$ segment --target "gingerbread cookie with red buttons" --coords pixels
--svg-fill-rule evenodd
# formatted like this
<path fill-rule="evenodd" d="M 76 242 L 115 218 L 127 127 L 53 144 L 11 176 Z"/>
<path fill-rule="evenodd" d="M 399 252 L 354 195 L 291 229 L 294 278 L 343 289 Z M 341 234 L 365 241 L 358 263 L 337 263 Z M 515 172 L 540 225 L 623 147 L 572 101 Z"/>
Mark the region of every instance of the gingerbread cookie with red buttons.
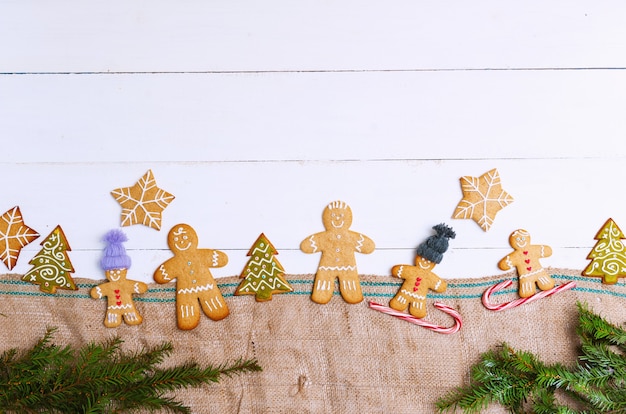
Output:
<path fill-rule="evenodd" d="M 530 235 L 528 231 L 522 229 L 518 229 L 511 234 L 509 238 L 509 243 L 514 250 L 498 262 L 498 267 L 503 270 L 510 270 L 516 268 L 519 280 L 519 296 L 522 298 L 530 297 L 536 293 L 536 287 L 543 291 L 551 289 L 555 286 L 555 281 L 543 268 L 539 259 L 552 256 L 552 250 L 550 246 L 544 245 L 532 245 Z"/>

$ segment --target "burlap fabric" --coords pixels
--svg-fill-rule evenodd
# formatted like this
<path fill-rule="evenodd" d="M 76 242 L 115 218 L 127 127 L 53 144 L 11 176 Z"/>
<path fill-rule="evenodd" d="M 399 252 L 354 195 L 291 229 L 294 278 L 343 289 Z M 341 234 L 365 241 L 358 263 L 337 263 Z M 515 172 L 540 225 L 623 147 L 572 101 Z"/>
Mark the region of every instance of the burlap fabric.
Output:
<path fill-rule="evenodd" d="M 578 345 L 575 332 L 577 314 L 576 301 L 586 301 L 592 309 L 616 323 L 626 322 L 626 286 L 622 280 L 615 286 L 602 285 L 600 279 L 580 277 L 580 270 L 548 269 L 561 284 L 574 279 L 577 288 L 520 307 L 501 312 L 489 311 L 483 307 L 480 297 L 486 288 L 506 278 L 517 279 L 513 273 L 468 280 L 448 280 L 447 292 L 429 295 L 429 320 L 450 327 L 452 319 L 431 306 L 433 301 L 440 301 L 458 310 L 463 317 L 463 327 L 457 334 L 448 335 L 438 334 L 370 309 L 367 301 L 387 304 L 400 287 L 401 280 L 387 276 L 362 276 L 365 301 L 355 305 L 346 304 L 337 293 L 328 305 L 320 305 L 310 301 L 313 275 L 286 275 L 295 292 L 277 295 L 269 302 L 257 303 L 252 296 L 232 296 L 241 279 L 234 277 L 217 280 L 231 311 L 230 316 L 218 323 L 203 317 L 199 326 L 191 331 L 178 331 L 175 320 L 174 286 L 151 284 L 148 292 L 135 298 L 136 305 L 145 318 L 143 324 L 109 329 L 102 325 L 107 301 L 90 299 L 89 291 L 98 281 L 76 279 L 78 291 L 59 291 L 54 295 L 40 293 L 37 286 L 20 281 L 20 275 L 10 274 L 0 277 L 1 349 L 31 347 L 49 325 L 59 328 L 54 338 L 55 343 L 79 345 L 116 336 L 124 338 L 124 348 L 132 350 L 167 341 L 173 342 L 174 352 L 167 362 L 173 364 L 192 359 L 200 363 L 220 364 L 241 357 L 258 359 L 264 371 L 223 379 L 220 383 L 178 392 L 175 396 L 198 413 L 435 413 L 434 402 L 452 388 L 468 383 L 470 368 L 482 353 L 505 341 L 514 347 L 538 354 L 546 362 L 574 363 Z M 517 298 L 515 285 L 492 298 L 500 303 Z M 505 410 L 495 406 L 484 412 L 501 413 Z"/>

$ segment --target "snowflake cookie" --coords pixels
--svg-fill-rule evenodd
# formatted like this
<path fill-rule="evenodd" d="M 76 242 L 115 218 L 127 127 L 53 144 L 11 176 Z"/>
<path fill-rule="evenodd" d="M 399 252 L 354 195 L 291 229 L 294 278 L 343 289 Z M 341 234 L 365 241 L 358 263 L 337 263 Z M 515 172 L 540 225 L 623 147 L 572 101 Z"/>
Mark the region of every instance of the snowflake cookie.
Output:
<path fill-rule="evenodd" d="M 458 219 L 473 219 L 484 231 L 488 231 L 493 224 L 496 214 L 502 209 L 513 202 L 513 197 L 503 190 L 501 186 L 500 177 L 497 169 L 493 169 L 478 177 L 466 176 L 460 178 L 463 195 L 463 199 L 458 204 L 453 214 L 453 218 Z"/>
<path fill-rule="evenodd" d="M 122 206 L 121 222 L 121 226 L 128 226 L 138 224 L 142 224 L 160 231 L 161 226 L 162 212 L 170 203 L 176 197 L 157 186 L 152 170 L 148 170 L 133 186 L 115 189 L 111 193 L 116 200 Z"/>
<path fill-rule="evenodd" d="M 21 249 L 39 237 L 38 233 L 24 224 L 20 209 L 16 206 L 6 212 L 0 216 L 0 258 L 10 271 L 16 265 Z"/>

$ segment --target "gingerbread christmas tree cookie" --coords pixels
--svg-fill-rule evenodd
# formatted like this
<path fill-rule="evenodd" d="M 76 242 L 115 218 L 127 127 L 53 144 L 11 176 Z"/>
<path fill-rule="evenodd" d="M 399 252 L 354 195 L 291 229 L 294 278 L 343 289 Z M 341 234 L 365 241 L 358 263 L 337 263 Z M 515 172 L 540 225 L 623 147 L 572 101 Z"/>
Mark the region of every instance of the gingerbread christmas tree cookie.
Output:
<path fill-rule="evenodd" d="M 301 242 L 300 249 L 306 253 L 322 253 L 315 277 L 311 298 L 315 303 L 325 304 L 331 300 L 334 290 L 335 279 L 339 278 L 339 286 L 342 297 L 347 302 L 352 304 L 361 302 L 363 298 L 356 263 L 355 253 L 367 254 L 374 251 L 375 245 L 372 239 L 360 233 L 350 230 L 353 217 L 350 207 L 344 201 L 335 201 L 327 205 L 323 211 L 322 218 L 325 231 L 310 235 Z"/>
<path fill-rule="evenodd" d="M 107 308 L 103 325 L 110 328 L 119 326 L 123 320 L 127 325 L 138 325 L 144 320 L 134 305 L 132 295 L 146 292 L 148 287 L 144 282 L 127 279 L 127 272 L 131 265 L 131 258 L 127 255 L 123 244 L 127 239 L 124 233 L 116 229 L 107 233 L 104 238 L 107 245 L 100 263 L 108 281 L 91 289 L 90 294 L 92 298 L 97 299 L 107 297 Z"/>
<path fill-rule="evenodd" d="M 33 266 L 21 279 L 39 285 L 41 291 L 52 294 L 56 293 L 57 288 L 68 290 L 78 290 L 70 274 L 75 271 L 67 253 L 71 250 L 61 226 L 57 226 L 45 239 L 41 244 L 42 248 L 33 258 L 29 263 Z"/>
<path fill-rule="evenodd" d="M 276 259 L 277 251 L 264 234 L 262 233 L 257 239 L 247 255 L 250 257 L 241 275 L 244 279 L 235 291 L 234 295 L 255 295 L 256 300 L 261 302 L 272 300 L 272 294 L 288 292 L 293 290 L 283 277 L 284 270 L 280 262 Z"/>
<path fill-rule="evenodd" d="M 121 226 L 127 226 L 141 224 L 159 230 L 161 229 L 162 212 L 170 203 L 175 198 L 173 195 L 158 187 L 152 171 L 148 170 L 144 176 L 139 179 L 134 186 L 115 189 L 111 193 L 122 207 Z"/>
<path fill-rule="evenodd" d="M 503 190 L 501 186 L 500 176 L 497 169 L 493 169 L 478 177 L 466 176 L 460 178 L 463 195 L 463 199 L 458 204 L 453 214 L 453 218 L 458 219 L 473 219 L 485 232 L 490 229 L 494 221 L 496 214 L 502 209 L 513 202 L 513 197 Z"/>
<path fill-rule="evenodd" d="M 589 276 L 602 277 L 602 282 L 606 284 L 613 284 L 617 283 L 619 277 L 626 277 L 626 246 L 622 241 L 626 236 L 612 219 L 608 219 L 595 236 L 597 242 L 586 258 L 591 261 L 581 274 L 585 276 Z"/>
<path fill-rule="evenodd" d="M 0 259 L 6 265 L 9 270 L 13 269 L 17 262 L 21 249 L 39 237 L 38 233 L 24 224 L 21 212 L 17 205 L 4 213 L 0 218 Z"/>

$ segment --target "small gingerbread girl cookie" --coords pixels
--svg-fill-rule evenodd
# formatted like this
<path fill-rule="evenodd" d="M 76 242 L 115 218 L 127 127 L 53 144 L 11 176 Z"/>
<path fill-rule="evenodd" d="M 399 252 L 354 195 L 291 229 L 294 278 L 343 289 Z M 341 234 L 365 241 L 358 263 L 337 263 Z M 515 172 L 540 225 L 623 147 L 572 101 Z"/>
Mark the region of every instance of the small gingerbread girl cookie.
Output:
<path fill-rule="evenodd" d="M 334 281 L 338 277 L 341 294 L 345 301 L 352 304 L 361 302 L 363 298 L 356 264 L 355 253 L 369 254 L 375 250 L 375 244 L 370 238 L 360 233 L 349 230 L 352 223 L 352 211 L 346 203 L 341 201 L 336 201 L 331 203 L 324 209 L 322 217 L 325 231 L 311 235 L 301 242 L 300 249 L 306 253 L 314 253 L 321 252 L 321 258 L 315 278 L 311 299 L 315 302 L 321 304 L 329 303 L 334 291 Z"/>
<path fill-rule="evenodd" d="M 212 320 L 221 320 L 229 315 L 229 309 L 209 269 L 225 266 L 228 262 L 228 258 L 226 254 L 218 250 L 198 248 L 198 238 L 195 230 L 187 224 L 178 224 L 171 229 L 168 235 L 168 245 L 174 257 L 161 264 L 154 273 L 153 277 L 156 282 L 162 284 L 176 280 L 176 294 L 177 324 L 180 330 L 192 330 L 200 323 L 200 309 Z"/>
<path fill-rule="evenodd" d="M 536 292 L 536 286 L 543 291 L 551 289 L 555 286 L 555 281 L 541 266 L 539 259 L 551 256 L 552 250 L 548 245 L 531 245 L 530 235 L 526 230 L 518 229 L 511 234 L 509 238 L 509 242 L 514 251 L 505 257 L 498 263 L 498 267 L 503 270 L 509 270 L 515 267 L 517 271 L 519 280 L 519 296 L 522 298 L 533 296 Z"/>
<path fill-rule="evenodd" d="M 392 268 L 392 274 L 405 280 L 398 292 L 390 302 L 390 308 L 400 311 L 404 311 L 409 307 L 409 313 L 417 318 L 423 318 L 427 315 L 426 304 L 426 297 L 429 290 L 444 292 L 447 287 L 447 283 L 432 271 L 436 264 L 440 264 L 444 253 L 449 247 L 448 239 L 456 237 L 455 232 L 449 227 L 442 223 L 433 227 L 437 234 L 429 237 L 426 241 L 418 246 L 415 262 L 415 266 L 407 265 L 397 265 Z"/>
<path fill-rule="evenodd" d="M 144 282 L 125 279 L 132 260 L 127 254 L 122 243 L 127 241 L 125 234 L 119 230 L 113 229 L 105 235 L 104 240 L 107 244 L 104 250 L 104 255 L 101 261 L 101 266 L 105 272 L 108 282 L 103 283 L 91 289 L 90 294 L 93 299 L 100 299 L 106 296 L 108 300 L 107 309 L 104 321 L 105 326 L 111 328 L 119 326 L 123 320 L 127 325 L 137 325 L 142 323 L 143 319 L 137 310 L 132 299 L 132 295 L 146 292 L 148 287 Z"/>

